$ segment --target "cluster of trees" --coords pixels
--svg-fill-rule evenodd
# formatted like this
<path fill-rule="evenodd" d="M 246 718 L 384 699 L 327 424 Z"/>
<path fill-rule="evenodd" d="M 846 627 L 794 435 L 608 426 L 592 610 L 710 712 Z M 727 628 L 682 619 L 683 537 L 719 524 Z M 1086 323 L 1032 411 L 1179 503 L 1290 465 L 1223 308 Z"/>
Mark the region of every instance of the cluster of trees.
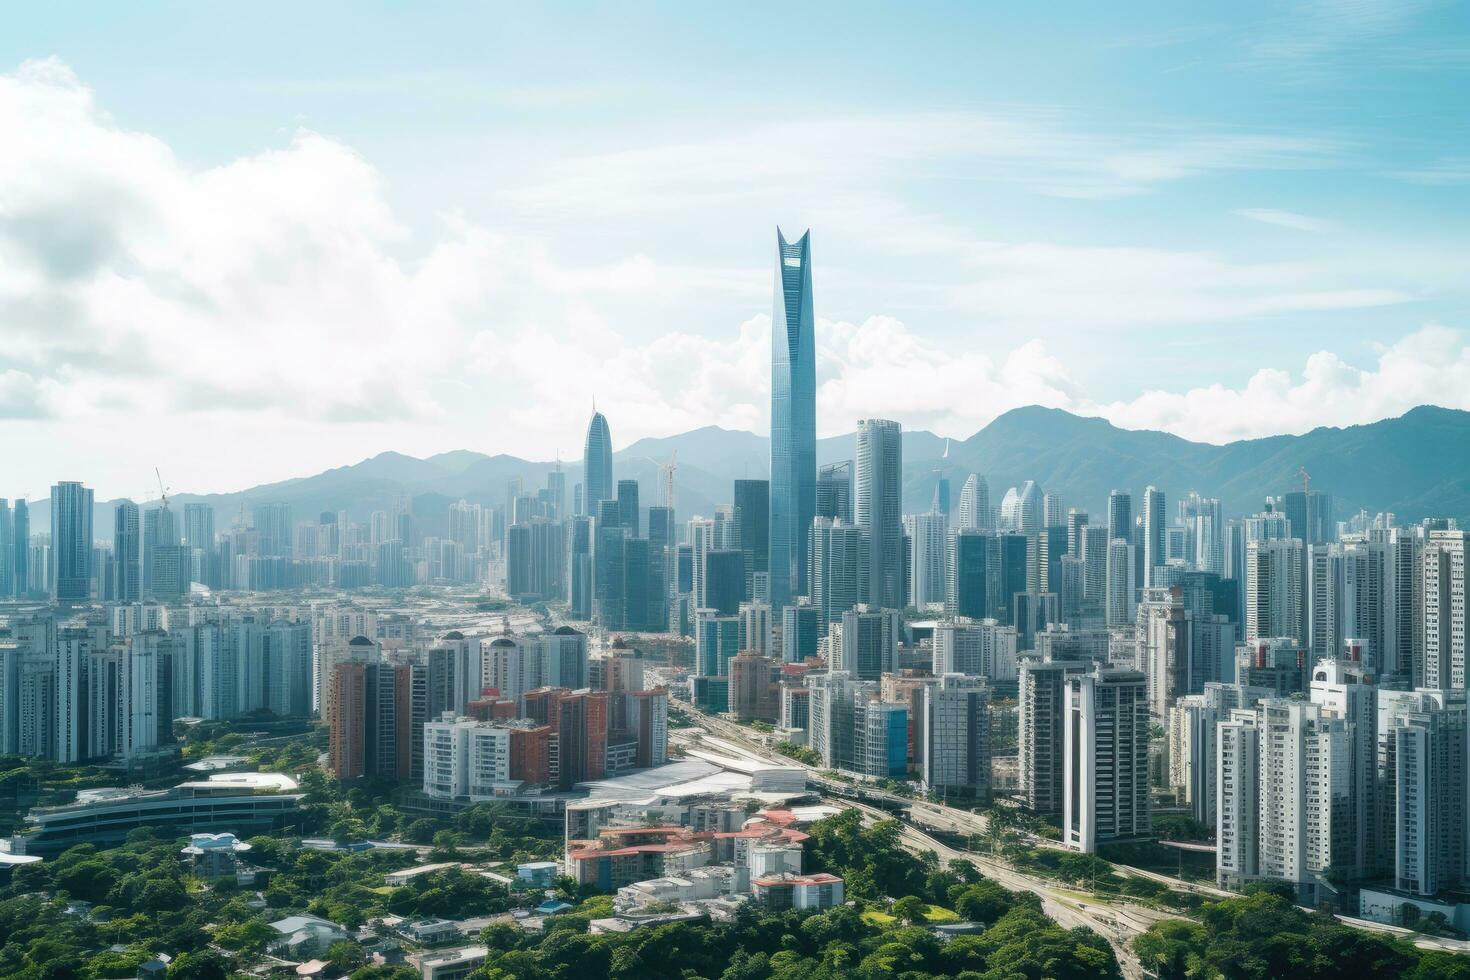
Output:
<path fill-rule="evenodd" d="M 555 917 L 544 936 L 532 939 L 510 925 L 490 927 L 481 938 L 491 951 L 486 963 L 471 980 L 561 980 L 572 976 L 606 977 L 610 980 L 831 980 L 927 980 L 931 977 L 1002 978 L 1009 980 L 1103 980 L 1120 976 L 1107 941 L 1087 930 L 1063 931 L 1038 910 L 1033 896 L 1019 897 L 982 932 L 942 941 L 924 927 L 897 925 L 886 928 L 867 923 L 857 908 L 844 906 L 818 913 L 770 912 L 746 906 L 733 922 L 707 925 L 675 924 L 644 928 L 627 935 L 586 933 L 587 918 L 606 913 L 605 899 L 591 899 L 575 914 Z"/>
<path fill-rule="evenodd" d="M 822 765 L 821 755 L 809 747 L 800 745 L 787 741 L 781 741 L 775 747 L 777 752 L 804 764 L 813 767 Z"/>
<path fill-rule="evenodd" d="M 232 879 L 204 883 L 193 878 L 180 856 L 181 840 L 162 838 L 145 829 L 133 832 L 123 846 L 101 851 L 90 845 L 78 845 L 54 860 L 17 867 L 7 888 L 0 890 L 0 976 L 37 980 L 85 980 L 136 975 L 136 966 L 161 950 L 176 955 L 175 968 L 188 980 L 218 980 L 265 950 L 276 934 L 268 923 L 295 913 L 314 914 L 355 929 L 370 918 L 390 913 L 410 918 L 435 916 L 459 918 L 505 912 L 514 904 L 538 901 L 540 896 L 513 896 L 502 886 L 477 874 L 451 869 L 395 889 L 383 887 L 383 873 L 414 863 L 416 855 L 403 851 L 327 852 L 293 847 L 287 840 L 266 836 L 251 838 L 250 861 L 271 871 L 262 909 L 253 891 L 240 891 Z M 366 980 L 394 980 L 380 968 L 361 966 Z M 91 914 L 73 914 L 66 910 L 78 900 L 93 903 Z M 230 952 L 230 960 L 211 947 Z"/>
<path fill-rule="evenodd" d="M 1470 980 L 1470 958 L 1438 951 L 1424 951 L 1391 936 L 1351 928 L 1324 914 L 1305 912 L 1280 893 L 1267 888 L 1246 895 L 1203 905 L 1199 921 L 1167 920 L 1156 924 L 1134 941 L 1134 948 L 1145 968 L 1162 980 L 1267 980 L 1287 976 L 1297 980 L 1333 980 L 1366 977 L 1400 977 L 1409 980 Z"/>

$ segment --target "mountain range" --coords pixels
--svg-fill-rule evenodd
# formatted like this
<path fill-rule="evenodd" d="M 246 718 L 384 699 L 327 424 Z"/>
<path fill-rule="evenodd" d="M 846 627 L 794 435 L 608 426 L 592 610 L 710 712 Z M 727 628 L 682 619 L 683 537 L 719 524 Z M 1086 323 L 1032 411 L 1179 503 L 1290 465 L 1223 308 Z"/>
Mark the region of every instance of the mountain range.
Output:
<path fill-rule="evenodd" d="M 1310 474 L 1312 487 L 1332 492 L 1337 520 L 1362 510 L 1395 512 L 1402 522 L 1430 516 L 1470 517 L 1470 412 L 1423 406 L 1398 417 L 1367 424 L 1213 445 L 1154 431 L 1121 429 L 1104 420 L 1032 405 L 1005 413 L 965 440 L 948 440 L 921 429 L 904 432 L 904 512 L 928 511 L 941 471 L 950 478 L 952 505 L 957 508 L 961 485 L 971 471 L 985 476 L 995 508 L 1008 488 L 1029 479 L 1062 496 L 1065 505 L 1103 515 L 1109 490 L 1125 489 L 1139 496 L 1148 484 L 1162 489 L 1170 501 L 1192 490 L 1221 499 L 1227 516 L 1259 511 L 1264 499 L 1302 486 L 1302 468 Z M 174 503 L 205 502 L 215 507 L 217 527 L 222 529 L 254 503 L 286 502 L 296 521 L 312 519 L 321 512 L 347 511 L 359 523 L 397 497 L 409 496 L 423 534 L 445 533 L 448 505 L 461 498 L 486 505 L 504 504 L 510 480 L 519 478 L 528 489 L 544 486 L 547 472 L 559 464 L 565 471 L 568 500 L 581 475 L 580 463 L 560 464 L 460 450 L 421 459 L 392 451 L 317 474 L 223 494 L 173 496 Z M 732 500 L 732 479 L 768 476 L 768 438 L 756 434 L 709 426 L 676 435 L 638 440 L 613 456 L 616 479 L 638 479 L 643 506 L 657 502 L 659 465 L 677 457 L 675 500 L 678 518 L 712 514 L 716 505 Z M 854 434 L 818 440 L 819 464 L 855 458 Z M 94 531 L 99 540 L 111 536 L 111 501 L 98 503 Z M 46 528 L 47 503 L 33 504 L 33 530 Z"/>

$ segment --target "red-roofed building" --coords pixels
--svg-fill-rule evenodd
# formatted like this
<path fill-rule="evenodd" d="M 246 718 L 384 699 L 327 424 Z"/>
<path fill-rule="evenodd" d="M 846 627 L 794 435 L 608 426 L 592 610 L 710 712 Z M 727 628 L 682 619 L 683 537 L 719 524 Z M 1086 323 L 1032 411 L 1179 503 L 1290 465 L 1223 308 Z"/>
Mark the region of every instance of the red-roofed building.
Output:
<path fill-rule="evenodd" d="M 796 875 L 788 874 L 754 879 L 751 883 L 752 894 L 755 901 L 770 909 L 828 909 L 842 904 L 844 900 L 844 880 L 840 877 L 824 873 L 811 875 Z"/>

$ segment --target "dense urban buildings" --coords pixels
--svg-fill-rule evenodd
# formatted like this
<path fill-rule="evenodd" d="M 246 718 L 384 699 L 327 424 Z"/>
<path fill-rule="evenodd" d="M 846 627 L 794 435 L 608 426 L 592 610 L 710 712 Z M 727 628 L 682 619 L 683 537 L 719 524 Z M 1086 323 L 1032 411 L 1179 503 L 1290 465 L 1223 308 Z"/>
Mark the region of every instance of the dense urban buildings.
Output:
<path fill-rule="evenodd" d="M 1110 856 L 1132 853 L 1187 816 L 1222 888 L 1277 882 L 1303 902 L 1399 923 L 1428 909 L 1470 920 L 1470 845 L 1465 532 L 1449 517 L 1401 524 L 1391 513 L 1337 520 L 1329 490 L 1289 490 L 1240 515 L 1200 489 L 1120 488 L 1098 500 L 1022 478 L 1003 490 L 944 455 L 905 467 L 907 435 L 896 421 L 859 418 L 851 443 L 818 467 L 810 241 L 777 235 L 770 472 L 697 487 L 703 503 L 678 512 L 678 460 L 614 460 L 609 419 L 593 410 L 580 464 L 540 464 L 465 499 L 391 494 L 327 509 L 264 496 L 230 514 L 202 499 L 98 500 L 82 482 L 57 482 L 36 528 L 27 500 L 0 501 L 0 755 L 99 768 L 161 789 L 92 793 L 52 812 L 43 807 L 8 846 L 42 855 L 85 837 L 87 821 L 105 816 L 121 830 L 164 823 L 188 832 L 276 827 L 297 807 L 296 795 L 215 779 L 163 786 L 193 724 L 284 725 L 319 736 L 325 770 L 344 784 L 392 787 L 405 807 L 442 815 L 489 802 L 568 819 L 567 873 L 618 894 L 624 910 L 658 904 L 666 894 L 706 903 L 742 896 L 774 906 L 823 907 L 840 900 L 842 881 L 803 872 L 785 811 L 772 810 L 741 831 L 733 807 L 597 800 L 610 784 L 641 800 L 635 780 L 708 751 L 670 743 L 670 712 L 721 717 L 856 786 L 978 808 L 1000 799 L 1056 827 L 1063 848 Z M 724 771 L 807 783 L 799 767 L 764 770 L 745 759 Z M 658 811 L 696 824 L 633 828 Z M 227 804 L 242 814 L 231 829 L 216 826 Z M 603 807 L 627 809 L 597 825 Z"/>

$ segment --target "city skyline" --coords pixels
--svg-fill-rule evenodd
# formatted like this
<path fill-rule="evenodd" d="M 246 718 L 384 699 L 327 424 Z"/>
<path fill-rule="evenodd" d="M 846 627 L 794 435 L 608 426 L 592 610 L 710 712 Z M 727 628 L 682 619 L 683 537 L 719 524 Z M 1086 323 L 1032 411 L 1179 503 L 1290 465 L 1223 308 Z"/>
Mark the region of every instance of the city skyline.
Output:
<path fill-rule="evenodd" d="M 1470 978 L 1470 314 L 1463 75 L 1470 70 L 1470 22 L 1443 0 L 1254 0 L 1228 5 L 741 5 L 250 5 L 82 3 L 17 10 L 0 37 L 0 916 L 0 975 L 22 979 L 238 980 L 282 974 L 347 980 L 991 978 Z"/>
<path fill-rule="evenodd" d="M 1073 8 L 1058 29 L 1023 12 L 929 11 L 895 30 L 880 13 L 844 13 L 848 44 L 815 60 L 791 57 L 791 37 L 750 59 L 741 24 L 716 41 L 699 23 L 630 12 L 605 25 L 628 60 L 591 45 L 601 15 L 519 10 L 480 32 L 467 11 L 461 43 L 420 52 L 425 23 L 363 22 L 364 44 L 389 70 L 326 42 L 339 20 L 326 9 L 301 14 L 290 42 L 321 57 L 239 64 L 241 49 L 270 17 L 223 25 L 209 12 L 161 24 L 157 13 L 96 8 L 88 19 L 27 10 L 0 41 L 0 125 L 13 151 L 0 177 L 8 276 L 0 285 L 7 344 L 0 365 L 0 428 L 14 456 L 7 495 L 43 495 L 60 445 L 97 461 L 84 478 L 110 496 L 142 496 L 153 464 L 199 491 L 234 489 L 397 452 L 576 450 L 588 393 L 617 421 L 619 445 L 708 423 L 764 433 L 769 423 L 766 241 L 774 226 L 814 228 L 822 258 L 815 334 L 819 436 L 873 416 L 960 438 L 1012 406 L 1038 403 L 1212 441 L 1390 417 L 1423 400 L 1465 409 L 1470 373 L 1464 330 L 1462 123 L 1453 103 L 1465 30 L 1440 5 L 1365 5 L 1342 9 L 1099 12 Z M 578 66 L 557 82 L 526 70 L 548 38 Z M 217 433 L 245 451 L 192 460 L 189 445 Z M 154 456 L 140 467 L 116 432 L 150 434 Z M 785 111 L 774 119 L 750 109 L 779 94 Z M 693 63 L 725 79 L 685 84 Z M 977 49 L 947 61 L 959 36 Z"/>

